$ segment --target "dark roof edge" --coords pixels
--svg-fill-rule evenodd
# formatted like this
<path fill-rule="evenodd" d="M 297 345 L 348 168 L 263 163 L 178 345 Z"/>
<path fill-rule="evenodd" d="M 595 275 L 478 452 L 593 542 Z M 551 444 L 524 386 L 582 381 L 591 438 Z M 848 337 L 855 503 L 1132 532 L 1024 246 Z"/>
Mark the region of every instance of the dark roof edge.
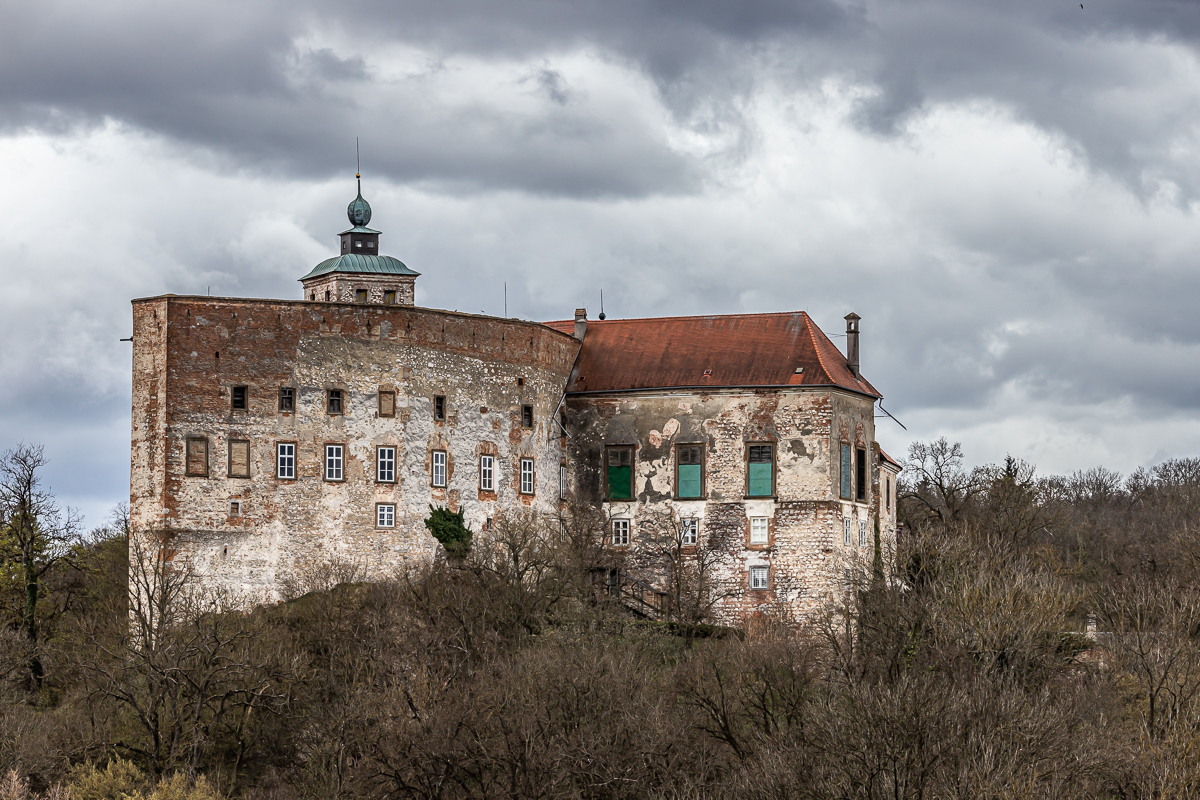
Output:
<path fill-rule="evenodd" d="M 797 311 L 757 312 L 715 314 L 679 315 L 655 317 L 641 317 L 609 319 L 604 320 L 592 319 L 587 320 L 589 324 L 597 323 L 602 324 L 629 322 L 650 322 L 666 320 L 707 319 L 802 315 L 811 320 L 810 316 L 807 311 L 799 310 Z M 574 319 L 550 320 L 542 324 L 548 325 L 559 323 L 573 323 Z"/>
<path fill-rule="evenodd" d="M 166 300 L 181 300 L 218 301 L 224 303 L 264 303 L 315 307 L 336 306 L 367 310 L 387 311 L 400 310 L 431 314 L 438 314 L 470 319 L 477 319 L 533 327 L 548 330 L 556 335 L 565 337 L 578 343 L 574 336 L 534 321 L 499 317 L 418 306 L 370 304 L 334 301 L 285 300 L 266 298 L 246 298 L 205 296 L 168 294 L 131 299 L 131 304 L 135 304 Z"/>
<path fill-rule="evenodd" d="M 651 387 L 644 388 L 567 391 L 567 396 L 601 395 L 606 394 L 627 394 L 653 392 L 705 390 L 709 391 L 736 390 L 781 389 L 806 390 L 840 390 L 872 399 L 873 401 L 883 399 L 882 395 L 854 389 L 833 383 L 827 384 L 771 384 L 745 385 L 702 385 Z"/>

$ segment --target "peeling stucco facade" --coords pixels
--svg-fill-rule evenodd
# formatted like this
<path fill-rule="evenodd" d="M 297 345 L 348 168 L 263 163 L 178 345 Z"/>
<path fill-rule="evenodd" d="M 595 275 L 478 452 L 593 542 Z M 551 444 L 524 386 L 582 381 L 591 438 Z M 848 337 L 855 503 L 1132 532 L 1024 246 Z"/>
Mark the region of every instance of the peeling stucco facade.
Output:
<path fill-rule="evenodd" d="M 763 390 L 720 390 L 575 396 L 568 399 L 569 457 L 573 480 L 585 500 L 602 506 L 608 521 L 629 520 L 631 557 L 647 547 L 642 523 L 666 512 L 678 519 L 697 519 L 700 545 L 715 548 L 719 555 L 714 575 L 718 595 L 716 617 L 724 622 L 744 625 L 751 616 L 766 612 L 801 618 L 836 600 L 844 589 L 847 568 L 860 575 L 873 562 L 875 522 L 879 522 L 883 555 L 894 552 L 895 517 L 880 517 L 879 461 L 874 438 L 874 399 L 841 390 L 776 388 Z M 634 447 L 634 497 L 628 501 L 608 499 L 604 456 L 606 448 Z M 675 492 L 679 446 L 704 447 L 703 499 L 679 499 Z M 770 497 L 748 495 L 748 446 L 767 443 L 773 447 L 775 487 Z M 849 444 L 854 455 L 867 454 L 867 481 L 861 500 L 853 481 L 849 498 L 840 497 L 840 445 Z M 767 542 L 751 542 L 751 519 L 766 518 Z M 751 588 L 751 567 L 767 567 L 768 588 Z M 845 541 L 845 520 L 850 520 L 851 540 Z"/>

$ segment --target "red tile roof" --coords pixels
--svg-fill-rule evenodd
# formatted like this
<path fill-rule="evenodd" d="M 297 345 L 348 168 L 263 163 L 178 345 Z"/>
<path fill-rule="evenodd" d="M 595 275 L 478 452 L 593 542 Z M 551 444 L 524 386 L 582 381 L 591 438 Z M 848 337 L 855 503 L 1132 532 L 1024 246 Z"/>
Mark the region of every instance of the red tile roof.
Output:
<path fill-rule="evenodd" d="M 904 466 L 891 457 L 880 447 L 879 450 L 880 459 L 893 466 L 898 470 L 902 470 Z"/>
<path fill-rule="evenodd" d="M 586 336 L 566 390 L 571 393 L 671 388 L 797 386 L 836 386 L 875 397 L 881 396 L 867 380 L 854 378 L 843 355 L 805 312 L 587 321 Z M 574 333 L 574 320 L 543 323 L 564 333 Z"/>

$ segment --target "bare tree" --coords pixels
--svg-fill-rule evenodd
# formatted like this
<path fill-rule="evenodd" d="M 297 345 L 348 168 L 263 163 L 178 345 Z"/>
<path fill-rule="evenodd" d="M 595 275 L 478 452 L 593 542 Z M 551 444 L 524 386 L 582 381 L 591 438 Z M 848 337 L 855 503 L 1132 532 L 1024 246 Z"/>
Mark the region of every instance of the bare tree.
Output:
<path fill-rule="evenodd" d="M 710 620 L 713 611 L 720 601 L 734 593 L 733 589 L 719 578 L 718 569 L 728 557 L 728 546 L 710 533 L 694 529 L 673 510 L 647 511 L 639 525 L 639 543 L 647 558 L 650 583 L 662 586 L 667 598 L 666 617 L 678 622 L 696 624 Z"/>
<path fill-rule="evenodd" d="M 279 711 L 287 704 L 298 663 L 289 647 L 276 644 L 262 615 L 240 613 L 238 598 L 196 586 L 186 565 L 173 560 L 174 553 L 163 543 L 133 535 L 130 540 L 128 616 L 122 620 L 117 610 L 87 633 L 92 652 L 82 665 L 93 699 L 111 702 L 129 715 L 131 735 L 115 743 L 118 751 L 143 759 L 154 776 L 181 766 L 194 773 L 207 752 L 219 745 L 234 756 L 234 773 L 254 737 L 256 717 Z"/>
<path fill-rule="evenodd" d="M 916 442 L 912 444 L 904 467 L 905 485 L 904 497 L 913 501 L 927 514 L 944 525 L 963 519 L 972 502 L 985 489 L 987 474 L 980 468 L 968 470 L 964 467 L 961 443 L 949 443 L 944 437 L 930 443 Z"/>
<path fill-rule="evenodd" d="M 43 578 L 58 562 L 68 557 L 74 544 L 79 540 L 80 521 L 77 511 L 61 508 L 50 490 L 43 487 L 39 472 L 48 463 L 42 446 L 21 444 L 0 455 L 0 556 L 14 571 L 24 591 L 20 625 L 32 646 L 38 646 L 38 603 L 41 598 Z M 41 685 L 44 672 L 40 657 L 35 649 L 29 661 L 30 678 L 36 687 Z"/>

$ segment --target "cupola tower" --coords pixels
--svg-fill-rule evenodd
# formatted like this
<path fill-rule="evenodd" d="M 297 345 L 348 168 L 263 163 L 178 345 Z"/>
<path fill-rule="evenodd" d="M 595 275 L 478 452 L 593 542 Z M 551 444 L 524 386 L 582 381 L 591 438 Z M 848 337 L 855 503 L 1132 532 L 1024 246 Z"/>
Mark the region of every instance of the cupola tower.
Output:
<path fill-rule="evenodd" d="M 356 174 L 358 189 L 357 197 L 347 206 L 347 214 L 351 227 L 339 234 L 339 255 L 321 262 L 300 280 L 304 288 L 304 299 L 315 302 L 334 302 L 365 303 L 413 306 L 415 298 L 415 279 L 419 274 L 394 257 L 381 255 L 379 240 L 381 232 L 367 227 L 372 217 L 371 205 L 362 197 L 361 174 Z"/>

